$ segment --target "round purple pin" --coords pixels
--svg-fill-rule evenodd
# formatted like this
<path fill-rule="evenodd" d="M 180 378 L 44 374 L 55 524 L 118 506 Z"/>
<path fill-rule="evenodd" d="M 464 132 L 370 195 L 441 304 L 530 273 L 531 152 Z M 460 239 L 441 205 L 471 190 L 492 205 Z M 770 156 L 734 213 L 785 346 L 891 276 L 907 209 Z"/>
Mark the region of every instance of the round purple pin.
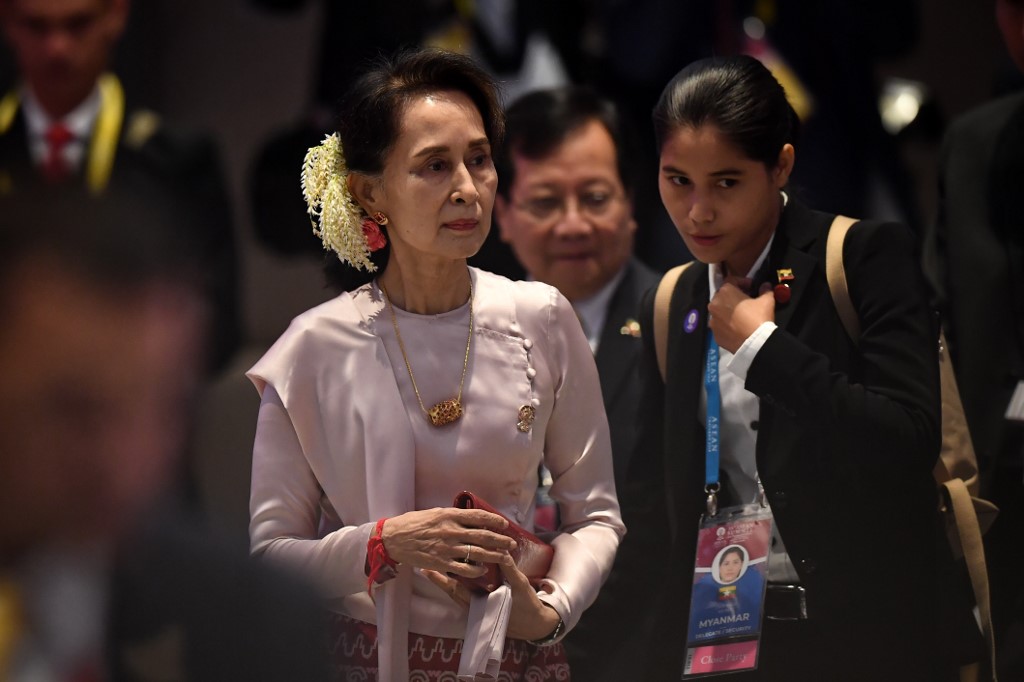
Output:
<path fill-rule="evenodd" d="M 699 315 L 697 309 L 691 309 L 687 314 L 684 323 L 684 331 L 687 333 L 692 333 L 697 327 L 699 319 Z"/>

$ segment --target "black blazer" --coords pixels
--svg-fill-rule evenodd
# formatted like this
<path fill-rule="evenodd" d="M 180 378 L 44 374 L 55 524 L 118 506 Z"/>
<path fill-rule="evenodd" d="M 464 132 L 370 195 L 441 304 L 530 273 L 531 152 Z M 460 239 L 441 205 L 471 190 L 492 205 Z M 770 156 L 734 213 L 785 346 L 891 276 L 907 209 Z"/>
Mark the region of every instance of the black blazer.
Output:
<path fill-rule="evenodd" d="M 633 257 L 628 263 L 623 278 L 612 296 L 595 358 L 611 434 L 614 473 L 617 486 L 621 487 L 624 482 L 630 456 L 635 445 L 640 391 L 639 380 L 639 368 L 642 346 L 641 337 L 622 332 L 628 323 L 638 321 L 641 298 L 646 291 L 657 284 L 660 275 Z"/>
<path fill-rule="evenodd" d="M 831 299 L 824 273 L 825 235 L 833 217 L 790 202 L 783 212 L 768 259 L 771 274 L 782 267 L 793 269 L 792 299 L 774 311 L 779 329 L 770 336 L 750 367 L 745 387 L 760 398 L 756 453 L 758 469 L 779 529 L 807 592 L 807 605 L 816 634 L 844 656 L 834 679 L 851 679 L 882 670 L 905 675 L 900 679 L 932 679 L 929 663 L 936 661 L 938 565 L 946 567 L 950 558 L 939 528 L 932 471 L 939 449 L 939 411 L 935 321 L 928 304 L 911 234 L 902 226 L 866 221 L 853 228 L 845 243 L 844 257 L 852 300 L 862 324 L 862 338 L 855 346 L 844 331 Z M 621 497 L 627 530 L 615 571 L 633 584 L 610 588 L 623 605 L 654 610 L 658 624 L 648 650 L 635 658 L 651 664 L 644 680 L 678 679 L 682 664 L 697 527 L 704 505 L 704 425 L 697 420 L 707 328 L 708 267 L 697 263 L 681 277 L 671 299 L 666 384 L 658 372 L 651 334 L 645 335 L 642 369 L 641 434 Z M 645 592 L 637 585 L 665 579 L 665 593 L 644 604 L 636 604 Z M 652 328 L 653 292 L 645 298 L 641 327 Z M 688 334 L 681 323 L 691 309 L 699 315 L 698 327 Z M 914 567 L 904 580 L 897 577 L 904 565 Z M 873 656 L 860 655 L 869 645 Z"/>
<path fill-rule="evenodd" d="M 623 278 L 612 297 L 600 339 L 596 359 L 603 397 L 611 433 L 614 473 L 617 490 L 623 489 L 630 456 L 635 448 L 640 392 L 639 367 L 643 349 L 641 337 L 623 333 L 623 328 L 639 319 L 640 303 L 645 292 L 658 283 L 659 274 L 634 258 L 630 260 Z M 617 652 L 625 648 L 619 636 L 619 622 L 612 603 L 606 603 L 602 592 L 567 637 L 565 643 L 573 678 L 590 682 L 623 679 L 612 660 Z M 641 328 L 641 332 L 648 332 L 648 328 Z"/>

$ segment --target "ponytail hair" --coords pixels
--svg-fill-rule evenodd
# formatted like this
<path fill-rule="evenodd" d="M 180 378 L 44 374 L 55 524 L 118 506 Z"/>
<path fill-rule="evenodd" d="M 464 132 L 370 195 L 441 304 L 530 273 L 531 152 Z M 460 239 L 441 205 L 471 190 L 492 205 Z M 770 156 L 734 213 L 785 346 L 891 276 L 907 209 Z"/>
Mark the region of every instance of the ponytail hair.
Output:
<path fill-rule="evenodd" d="M 691 63 L 676 75 L 664 89 L 653 111 L 653 120 L 658 150 L 662 148 L 666 139 L 679 128 L 698 128 L 705 125 L 713 125 L 749 158 L 761 162 L 771 169 L 777 165 L 779 153 L 785 144 L 796 144 L 800 122 L 780 83 L 760 61 L 745 55 L 709 58 Z"/>

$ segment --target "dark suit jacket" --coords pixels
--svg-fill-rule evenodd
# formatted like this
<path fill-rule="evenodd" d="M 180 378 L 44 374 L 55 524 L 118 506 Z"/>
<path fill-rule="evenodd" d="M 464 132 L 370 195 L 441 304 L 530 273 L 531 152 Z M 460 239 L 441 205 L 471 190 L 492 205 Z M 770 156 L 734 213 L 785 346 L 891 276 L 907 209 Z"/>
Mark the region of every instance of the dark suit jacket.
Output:
<path fill-rule="evenodd" d="M 611 298 L 595 359 L 597 365 L 605 407 L 610 427 L 615 478 L 618 488 L 624 484 L 629 458 L 633 450 L 637 432 L 637 415 L 640 392 L 638 368 L 642 351 L 641 337 L 622 333 L 628 321 L 636 321 L 639 317 L 641 298 L 646 291 L 657 284 L 660 275 L 633 257 L 627 265 L 625 275 Z"/>
<path fill-rule="evenodd" d="M 107 189 L 122 192 L 122 196 L 144 196 L 176 215 L 186 248 L 194 252 L 209 293 L 212 310 L 210 364 L 213 371 L 222 368 L 237 348 L 240 340 L 237 255 L 228 198 L 215 145 L 205 136 L 176 131 L 161 123 L 155 114 L 141 109 L 127 109 Z M 43 183 L 30 159 L 27 126 L 20 107 L 11 125 L 0 137 L 0 196 L 14 197 Z M 83 172 L 71 184 L 86 185 Z"/>
<path fill-rule="evenodd" d="M 859 679 L 873 671 L 904 675 L 892 679 L 936 679 L 929 666 L 942 662 L 944 649 L 937 648 L 938 565 L 947 566 L 950 557 L 939 530 L 932 470 L 939 450 L 939 415 L 936 334 L 910 232 L 901 226 L 867 221 L 855 227 L 847 238 L 844 255 L 851 296 L 863 327 L 862 338 L 855 347 L 844 331 L 830 297 L 823 266 L 826 233 L 832 217 L 791 202 L 784 211 L 768 259 L 771 274 L 781 267 L 793 269 L 792 300 L 775 308 L 777 330 L 768 338 L 749 370 L 745 387 L 760 398 L 756 453 L 758 469 L 780 531 L 807 592 L 807 604 L 816 637 L 815 654 L 834 655 L 841 664 L 830 679 Z M 677 680 L 681 670 L 698 522 L 704 509 L 704 425 L 697 420 L 707 328 L 708 266 L 696 263 L 681 277 L 671 299 L 666 384 L 658 373 L 651 334 L 645 335 L 641 405 L 642 433 L 630 465 L 626 490 L 619 494 L 628 530 L 615 570 L 627 583 L 610 587 L 622 614 L 654 609 L 658 625 L 647 649 L 633 658 L 650 663 L 650 670 L 636 679 Z M 810 680 L 822 671 L 802 670 L 797 656 L 787 670 L 774 673 Z M 645 602 L 643 584 L 657 584 L 659 566 L 668 589 Z M 652 327 L 653 294 L 644 301 L 641 327 Z M 688 334 L 680 323 L 691 309 L 699 315 L 698 327 Z M 770 661 L 762 652 L 761 672 L 771 674 Z M 895 579 L 905 567 L 914 566 L 904 579 Z"/>
<path fill-rule="evenodd" d="M 147 526 L 135 539 L 124 546 L 116 559 L 110 587 L 111 603 L 106 658 L 112 682 L 259 680 L 270 682 L 297 680 L 316 682 L 332 679 L 329 672 L 327 622 L 321 597 L 295 577 L 243 555 L 234 554 L 212 539 L 176 521 L 160 520 Z"/>
<path fill-rule="evenodd" d="M 639 370 L 642 347 L 641 337 L 621 333 L 628 321 L 638 321 L 642 295 L 659 281 L 660 275 L 634 258 L 628 263 L 625 275 L 611 298 L 596 357 L 603 398 L 611 433 L 614 473 L 617 489 L 621 491 L 626 482 L 625 477 L 638 432 L 637 426 L 640 391 Z M 607 653 L 620 645 L 616 615 L 609 610 L 612 605 L 605 603 L 600 593 L 597 600 L 583 615 L 580 621 L 565 640 L 573 679 L 596 681 L 608 672 Z M 647 333 L 647 328 L 641 328 L 641 333 Z"/>
<path fill-rule="evenodd" d="M 985 538 L 1000 679 L 1024 679 L 1024 647 L 1021 639 L 1024 597 L 1019 571 L 1024 513 L 1024 491 L 1021 468 L 1024 463 L 1024 423 L 1005 420 L 1005 410 L 1018 381 L 1024 379 L 1024 223 L 1019 202 L 1024 181 L 1024 94 L 1015 94 L 987 104 L 957 119 L 946 133 L 941 160 L 939 216 L 928 238 L 925 263 L 935 287 L 966 416 L 982 472 L 982 496 L 996 503 L 1003 510 Z"/>
<path fill-rule="evenodd" d="M 983 470 L 989 470 L 998 462 L 1010 466 L 1021 467 L 1021 429 L 1007 422 L 1003 415 L 1017 382 L 1024 378 L 1024 223 L 1021 219 L 1020 195 L 1024 182 L 1024 94 L 1015 94 L 988 104 L 955 121 L 948 131 L 943 146 L 940 180 L 940 208 L 938 219 L 926 241 L 925 265 L 936 293 L 972 438 Z"/>

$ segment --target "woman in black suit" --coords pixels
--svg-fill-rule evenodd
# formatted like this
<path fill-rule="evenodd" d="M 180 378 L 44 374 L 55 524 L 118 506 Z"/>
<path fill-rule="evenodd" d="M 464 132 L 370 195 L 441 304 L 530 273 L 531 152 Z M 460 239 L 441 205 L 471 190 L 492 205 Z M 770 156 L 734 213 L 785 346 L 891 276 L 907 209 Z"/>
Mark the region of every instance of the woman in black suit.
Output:
<path fill-rule="evenodd" d="M 654 334 L 646 333 L 642 435 L 621 497 L 629 533 L 620 551 L 621 573 L 632 577 L 631 599 L 640 575 L 652 580 L 651 565 L 665 567 L 667 591 L 649 606 L 659 611 L 658 628 L 642 658 L 650 667 L 643 679 L 678 680 L 682 671 L 699 519 L 705 512 L 706 359 L 712 333 L 719 347 L 721 507 L 766 500 L 775 522 L 758 670 L 737 674 L 734 679 L 791 680 L 942 680 L 956 675 L 956 648 L 944 644 L 961 609 L 951 607 L 944 583 L 951 559 L 940 529 L 932 470 L 938 456 L 940 435 L 936 329 L 908 228 L 866 220 L 853 226 L 842 249 L 851 295 L 863 331 L 858 343 L 847 337 L 831 298 L 824 270 L 826 235 L 834 217 L 805 208 L 782 192 L 794 165 L 798 121 L 778 81 L 757 61 L 747 56 L 696 61 L 670 81 L 653 113 L 660 153 L 659 188 L 667 210 L 696 262 L 682 274 L 671 296 L 665 379 L 656 365 Z M 641 328 L 654 330 L 653 294 L 647 294 Z"/>

